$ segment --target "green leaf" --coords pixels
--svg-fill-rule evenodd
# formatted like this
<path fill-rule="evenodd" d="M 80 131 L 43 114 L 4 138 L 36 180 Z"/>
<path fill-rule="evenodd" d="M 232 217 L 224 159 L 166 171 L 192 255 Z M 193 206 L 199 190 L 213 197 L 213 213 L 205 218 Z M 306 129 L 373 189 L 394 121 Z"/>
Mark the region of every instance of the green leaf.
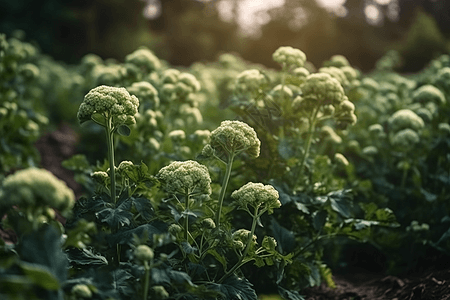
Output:
<path fill-rule="evenodd" d="M 351 193 L 350 195 L 351 190 L 340 190 L 338 191 L 334 191 L 327 194 L 328 199 L 329 199 L 331 204 L 331 208 L 345 218 L 349 218 L 351 214 L 350 213 L 351 202 L 348 200 L 351 200 Z"/>
<path fill-rule="evenodd" d="M 211 255 L 219 261 L 222 265 L 224 270 L 227 270 L 227 262 L 224 256 L 220 255 L 215 249 L 209 249 L 206 253 Z"/>
<path fill-rule="evenodd" d="M 288 300 L 304 300 L 306 299 L 302 296 L 296 291 L 291 291 L 284 288 L 280 286 L 278 286 L 278 292 L 283 299 Z"/>
<path fill-rule="evenodd" d="M 183 251 L 187 254 L 191 254 L 197 252 L 198 250 L 197 248 L 192 246 L 187 242 L 186 241 L 181 243 Z"/>
<path fill-rule="evenodd" d="M 163 232 L 162 228 L 156 227 L 154 222 L 153 224 L 145 224 L 132 229 L 124 230 L 119 232 L 115 234 L 110 234 L 107 238 L 107 240 L 110 245 L 123 244 L 131 244 L 133 240 L 133 235 L 140 237 L 144 235 L 148 235 L 149 240 L 152 241 L 154 234 L 160 234 Z"/>
<path fill-rule="evenodd" d="M 60 284 L 58 280 L 47 267 L 37 264 L 29 263 L 21 261 L 20 266 L 23 271 L 27 277 L 31 280 L 31 282 L 47 290 L 57 290 L 60 288 Z"/>
<path fill-rule="evenodd" d="M 256 293 L 252 287 L 252 285 L 249 281 L 244 278 L 240 278 L 234 275 L 225 280 L 222 284 L 212 284 L 212 288 L 225 295 L 225 299 L 234 300 L 236 299 L 241 300 L 257 300 L 257 296 Z"/>
<path fill-rule="evenodd" d="M 91 117 L 94 122 L 104 127 L 106 127 L 106 120 L 104 116 L 98 113 L 94 113 Z"/>
<path fill-rule="evenodd" d="M 319 231 L 322 229 L 326 222 L 327 218 L 327 211 L 323 210 L 319 211 L 317 211 L 312 214 L 313 222 L 313 226 L 315 230 Z"/>
<path fill-rule="evenodd" d="M 135 208 L 143 218 L 144 220 L 149 221 L 153 215 L 154 213 L 154 209 L 149 199 L 141 197 L 137 198 L 131 198 L 134 206 Z"/>
<path fill-rule="evenodd" d="M 279 250 L 280 253 L 288 253 L 293 251 L 295 244 L 295 237 L 293 232 L 283 227 L 273 218 L 272 218 L 270 227 L 272 231 L 274 237 L 277 241 L 277 246 Z"/>
<path fill-rule="evenodd" d="M 118 134 L 122 136 L 127 136 L 128 138 L 129 134 L 130 136 L 131 130 L 127 125 L 120 125 L 117 129 Z"/>
<path fill-rule="evenodd" d="M 71 248 L 67 250 L 67 252 L 70 263 L 82 266 L 88 266 L 97 267 L 101 266 L 108 265 L 108 261 L 107 260 L 104 256 L 97 254 L 96 254 L 89 248 L 81 249 L 75 248 Z"/>
<path fill-rule="evenodd" d="M 19 255 L 24 262 L 39 264 L 45 267 L 60 283 L 65 281 L 67 276 L 67 271 L 68 261 L 66 256 L 61 249 L 61 236 L 57 230 L 51 226 L 45 226 L 30 234 L 24 235 L 19 243 L 18 250 Z"/>

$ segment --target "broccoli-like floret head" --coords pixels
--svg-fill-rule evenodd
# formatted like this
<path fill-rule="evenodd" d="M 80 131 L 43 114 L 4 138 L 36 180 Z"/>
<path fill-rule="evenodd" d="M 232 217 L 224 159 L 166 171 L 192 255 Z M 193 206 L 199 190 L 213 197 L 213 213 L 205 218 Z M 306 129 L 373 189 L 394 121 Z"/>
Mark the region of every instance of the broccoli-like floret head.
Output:
<path fill-rule="evenodd" d="M 350 66 L 350 64 L 346 57 L 342 55 L 333 55 L 330 59 L 329 61 L 324 62 L 324 66 L 326 67 L 330 67 L 331 66 L 339 68 L 347 66 Z"/>
<path fill-rule="evenodd" d="M 153 52 L 146 48 L 140 48 L 125 57 L 125 62 L 134 64 L 136 66 L 145 68 L 148 71 L 152 71 L 160 69 L 161 65 L 161 63 L 159 59 L 153 54 Z"/>
<path fill-rule="evenodd" d="M 284 46 L 280 47 L 274 52 L 272 56 L 274 61 L 282 65 L 290 66 L 303 67 L 305 63 L 306 59 L 306 57 L 305 53 L 298 49 L 288 46 Z"/>
<path fill-rule="evenodd" d="M 153 85 L 148 82 L 144 81 L 140 82 L 135 82 L 129 87 L 126 89 L 133 95 L 134 95 L 140 100 L 141 104 L 148 103 L 150 104 L 150 108 L 154 109 L 159 107 L 160 101 L 159 97 L 158 96 L 158 92 L 154 87 Z"/>
<path fill-rule="evenodd" d="M 92 71 L 92 76 L 96 85 L 115 85 L 119 83 L 126 75 L 126 69 L 121 66 L 116 64 L 110 65 L 95 65 Z"/>
<path fill-rule="evenodd" d="M 225 152 L 227 155 L 238 154 L 245 151 L 250 156 L 254 158 L 259 157 L 261 143 L 257 136 L 255 130 L 245 123 L 240 121 L 230 121 L 222 121 L 220 126 L 211 132 L 210 141 L 209 146 L 218 154 Z"/>
<path fill-rule="evenodd" d="M 61 180 L 57 178 L 50 172 L 44 169 L 28 168 L 19 171 L 5 178 L 3 182 L 3 196 L 0 202 L 0 206 L 10 207 L 16 204 L 19 208 L 24 207 L 44 207 L 46 206 L 54 208 L 64 214 L 68 213 L 74 204 L 75 198 L 73 191 Z"/>
<path fill-rule="evenodd" d="M 379 90 L 380 86 L 378 82 L 371 78 L 367 77 L 361 80 L 361 87 L 365 89 L 369 90 L 373 92 L 377 92 Z"/>
<path fill-rule="evenodd" d="M 233 241 L 236 242 L 241 242 L 236 244 L 240 250 L 244 250 L 244 246 L 246 245 L 250 234 L 252 232 L 246 229 L 240 229 L 233 232 L 232 237 Z M 255 246 L 257 243 L 257 236 L 254 234 L 252 237 L 252 244 Z"/>
<path fill-rule="evenodd" d="M 300 87 L 302 91 L 303 95 L 303 99 L 311 101 L 316 101 L 322 104 L 338 104 L 346 99 L 343 87 L 338 80 L 334 78 L 330 75 L 326 73 L 316 73 L 308 76 L 306 80 Z"/>
<path fill-rule="evenodd" d="M 343 86 L 349 85 L 349 82 L 344 72 L 339 68 L 332 66 L 328 67 L 324 67 L 319 69 L 319 72 L 322 73 L 326 73 L 330 75 L 334 78 L 338 80 L 341 84 Z"/>
<path fill-rule="evenodd" d="M 390 128 L 393 132 L 397 132 L 404 129 L 409 128 L 417 131 L 424 127 L 424 123 L 422 119 L 418 115 L 412 111 L 408 109 L 403 109 L 396 112 L 390 117 L 388 121 Z"/>
<path fill-rule="evenodd" d="M 255 209 L 257 209 L 262 213 L 266 211 L 270 214 L 273 213 L 273 208 L 281 208 L 281 203 L 279 200 L 279 193 L 273 186 L 269 185 L 265 185 L 261 183 L 256 183 L 250 182 L 248 183 L 232 193 L 232 197 L 236 202 L 239 208 L 253 213 L 254 212 L 249 210 L 249 206 Z"/>
<path fill-rule="evenodd" d="M 436 87 L 432 85 L 424 85 L 419 88 L 413 93 L 412 98 L 414 102 L 425 103 L 429 102 L 433 102 L 439 105 L 444 104 L 446 103 L 446 99 L 444 94 Z"/>
<path fill-rule="evenodd" d="M 238 91 L 243 93 L 248 92 L 257 91 L 261 86 L 267 82 L 266 78 L 259 70 L 255 69 L 249 69 L 251 70 L 246 70 L 237 75 L 236 82 L 236 88 Z"/>
<path fill-rule="evenodd" d="M 134 95 L 130 95 L 125 88 L 111 87 L 102 85 L 91 90 L 86 95 L 80 107 L 77 115 L 80 123 L 83 123 L 89 120 L 91 120 L 94 114 L 101 114 L 105 119 L 109 118 L 113 118 L 113 122 L 114 126 L 118 126 L 124 124 L 130 125 L 136 123 L 134 115 L 138 112 L 139 100 Z"/>
<path fill-rule="evenodd" d="M 409 128 L 407 128 L 397 132 L 392 138 L 391 141 L 392 145 L 397 148 L 403 150 L 408 150 L 413 148 L 420 140 L 420 138 L 416 131 L 413 130 Z"/>
<path fill-rule="evenodd" d="M 161 169 L 156 176 L 162 183 L 164 190 L 170 194 L 211 194 L 211 179 L 207 167 L 195 161 L 189 160 L 184 162 L 176 161 Z"/>

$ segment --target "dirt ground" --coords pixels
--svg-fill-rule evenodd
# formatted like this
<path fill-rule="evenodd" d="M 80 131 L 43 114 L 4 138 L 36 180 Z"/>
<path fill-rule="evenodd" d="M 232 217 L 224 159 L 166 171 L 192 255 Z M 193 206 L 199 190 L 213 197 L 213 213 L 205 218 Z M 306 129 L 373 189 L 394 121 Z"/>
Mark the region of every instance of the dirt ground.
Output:
<path fill-rule="evenodd" d="M 335 275 L 334 279 L 338 288 L 332 289 L 323 285 L 319 287 L 310 288 L 302 292 L 306 300 L 443 300 L 450 299 L 450 270 L 431 270 L 418 274 L 414 274 L 399 278 L 394 276 L 381 276 L 375 273 L 368 273 L 361 271 L 345 275 Z"/>

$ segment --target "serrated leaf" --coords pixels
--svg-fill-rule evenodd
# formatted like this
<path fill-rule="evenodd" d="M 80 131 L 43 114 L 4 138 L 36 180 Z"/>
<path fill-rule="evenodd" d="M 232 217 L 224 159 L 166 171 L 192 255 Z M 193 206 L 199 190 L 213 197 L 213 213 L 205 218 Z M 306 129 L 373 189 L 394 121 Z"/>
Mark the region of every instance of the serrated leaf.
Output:
<path fill-rule="evenodd" d="M 124 244 L 131 244 L 133 240 L 133 235 L 140 237 L 144 234 L 147 234 L 150 241 L 152 242 L 154 234 L 160 234 L 164 232 L 161 228 L 154 226 L 154 223 L 150 224 L 145 224 L 132 229 L 121 231 L 115 234 L 110 234 L 107 238 L 109 245 Z"/>
<path fill-rule="evenodd" d="M 295 237 L 293 232 L 283 227 L 273 218 L 272 218 L 270 227 L 272 231 L 273 237 L 276 239 L 278 248 L 280 253 L 288 253 L 293 251 L 295 244 Z"/>
<path fill-rule="evenodd" d="M 128 137 L 130 135 L 131 131 L 131 129 L 126 125 L 120 125 L 117 129 L 117 131 L 119 135 Z"/>
<path fill-rule="evenodd" d="M 280 286 L 278 286 L 278 291 L 281 297 L 286 300 L 304 300 L 306 299 L 302 296 L 296 291 L 291 291 L 284 288 Z"/>
<path fill-rule="evenodd" d="M 212 288 L 225 295 L 225 299 L 234 300 L 236 299 L 241 300 L 257 300 L 257 296 L 256 293 L 252 287 L 252 285 L 247 279 L 243 278 L 239 278 L 233 275 L 228 278 L 221 284 L 212 284 Z"/>
<path fill-rule="evenodd" d="M 135 208 L 146 221 L 149 221 L 154 213 L 154 209 L 149 199 L 140 197 L 141 198 L 132 198 L 132 201 Z"/>
<path fill-rule="evenodd" d="M 96 214 L 100 221 L 106 223 L 112 228 L 117 229 L 124 226 L 132 224 L 131 223 L 131 219 L 133 218 L 133 214 L 129 211 L 118 209 L 106 208 Z"/>
<path fill-rule="evenodd" d="M 89 248 L 81 249 L 73 248 L 71 248 L 67 250 L 69 261 L 74 264 L 85 266 L 101 266 L 108 265 L 108 261 L 107 260 L 104 256 L 96 254 L 90 249 Z"/>

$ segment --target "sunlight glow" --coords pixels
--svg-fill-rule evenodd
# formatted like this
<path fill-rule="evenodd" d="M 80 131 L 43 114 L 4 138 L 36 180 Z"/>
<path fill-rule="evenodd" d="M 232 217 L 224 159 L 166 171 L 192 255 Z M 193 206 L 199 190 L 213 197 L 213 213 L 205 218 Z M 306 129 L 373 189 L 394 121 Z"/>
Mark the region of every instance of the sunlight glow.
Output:
<path fill-rule="evenodd" d="M 144 9 L 143 12 L 144 17 L 151 20 L 157 19 L 161 14 L 162 13 L 161 4 L 159 0 L 147 0 L 147 4 Z"/>
<path fill-rule="evenodd" d="M 370 4 L 366 6 L 364 10 L 366 18 L 369 23 L 373 25 L 378 25 L 381 20 L 381 14 L 379 10 L 376 5 Z"/>

